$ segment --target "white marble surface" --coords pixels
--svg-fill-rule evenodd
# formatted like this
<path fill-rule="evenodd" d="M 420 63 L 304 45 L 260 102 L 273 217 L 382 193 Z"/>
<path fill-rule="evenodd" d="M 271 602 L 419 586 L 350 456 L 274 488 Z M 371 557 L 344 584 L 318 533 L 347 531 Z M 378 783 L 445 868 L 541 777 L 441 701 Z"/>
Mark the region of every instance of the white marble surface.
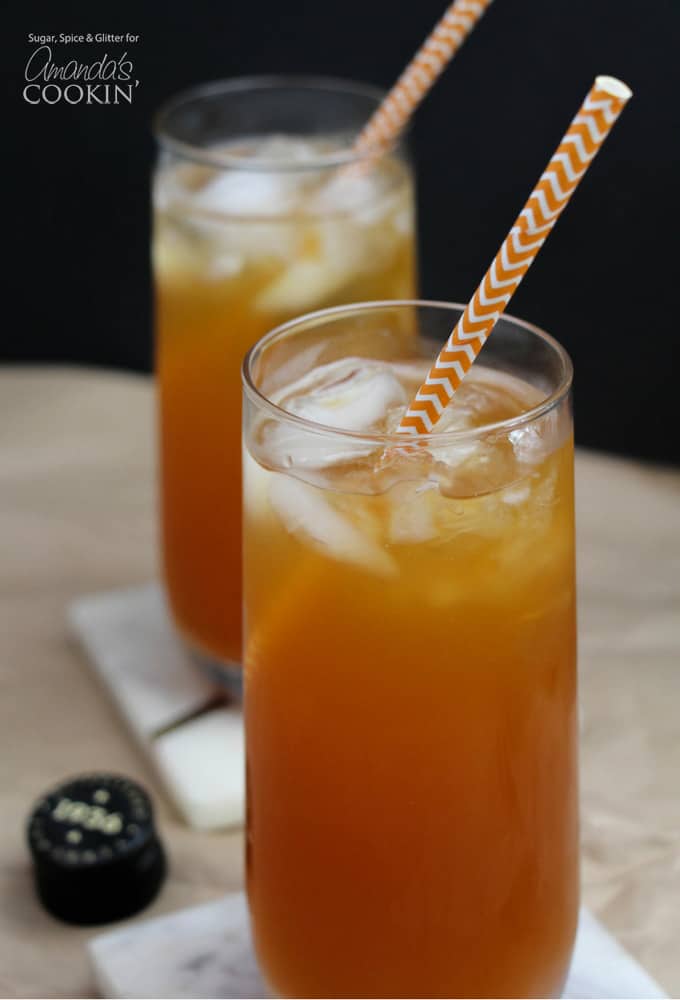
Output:
<path fill-rule="evenodd" d="M 246 901 L 243 893 L 233 893 L 222 899 L 119 930 L 97 936 L 89 942 L 88 951 L 100 996 L 108 998 L 263 998 L 272 996 L 259 973 L 250 942 Z M 564 998 L 662 998 L 666 995 L 648 974 L 605 930 L 587 910 L 582 908 L 573 961 Z"/>
<path fill-rule="evenodd" d="M 214 704 L 218 692 L 190 660 L 173 629 L 160 587 L 156 583 L 101 593 L 76 600 L 69 608 L 69 622 L 86 652 L 88 661 L 137 741 L 156 768 L 172 801 L 188 824 L 197 829 L 210 830 L 242 825 L 244 815 L 244 777 L 243 722 L 240 708 Z"/>
<path fill-rule="evenodd" d="M 214 696 L 214 688 L 199 671 L 191 669 L 186 656 L 169 623 L 168 611 L 160 588 L 154 584 L 138 587 L 128 587 L 84 597 L 73 602 L 69 609 L 69 619 L 107 690 L 137 737 L 145 739 L 209 703 Z"/>
<path fill-rule="evenodd" d="M 193 828 L 204 830 L 214 830 L 243 825 L 245 811 L 245 774 L 243 720 L 240 708 L 221 707 L 185 723 L 152 741 L 149 746 L 151 755 L 164 782 L 182 814 Z"/>
<path fill-rule="evenodd" d="M 251 946 L 245 897 L 241 892 L 230 894 L 224 898 L 98 936 L 89 942 L 88 951 L 96 982 L 102 997 L 118 998 L 135 997 L 239 998 L 265 998 L 271 996 L 260 976 Z"/>

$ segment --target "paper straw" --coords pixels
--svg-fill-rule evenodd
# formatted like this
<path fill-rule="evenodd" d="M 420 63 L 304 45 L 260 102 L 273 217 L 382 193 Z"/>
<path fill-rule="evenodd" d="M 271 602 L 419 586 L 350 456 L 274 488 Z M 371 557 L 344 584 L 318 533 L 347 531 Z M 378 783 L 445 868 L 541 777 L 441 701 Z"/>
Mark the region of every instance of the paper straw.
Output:
<path fill-rule="evenodd" d="M 482 348 L 496 322 L 503 312 L 632 93 L 624 83 L 608 76 L 598 76 L 585 100 L 479 286 L 400 423 L 398 432 L 418 436 L 429 433 L 435 425 Z"/>
<path fill-rule="evenodd" d="M 478 21 L 492 0 L 455 0 L 448 9 L 360 133 L 354 145 L 354 152 L 361 153 L 375 151 L 376 158 L 392 144 L 416 109 Z"/>

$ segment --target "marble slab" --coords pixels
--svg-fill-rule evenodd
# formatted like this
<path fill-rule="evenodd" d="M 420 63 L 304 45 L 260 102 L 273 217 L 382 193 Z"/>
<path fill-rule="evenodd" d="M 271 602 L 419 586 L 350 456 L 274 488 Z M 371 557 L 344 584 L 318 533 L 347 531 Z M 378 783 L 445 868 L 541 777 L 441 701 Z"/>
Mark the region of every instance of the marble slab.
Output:
<path fill-rule="evenodd" d="M 244 778 L 243 721 L 240 707 L 224 704 L 223 695 L 192 662 L 175 633 L 160 587 L 154 583 L 80 598 L 71 604 L 68 613 L 70 625 L 86 652 L 89 663 L 139 745 L 154 764 L 172 801 L 187 823 L 197 829 L 217 829 L 242 825 L 244 816 Z"/>
<path fill-rule="evenodd" d="M 244 893 L 233 893 L 222 899 L 100 935 L 88 941 L 88 954 L 100 995 L 107 998 L 267 998 L 272 996 L 260 975 L 251 945 L 246 902 Z M 660 998 L 667 996 L 659 986 L 586 909 L 582 908 L 573 960 L 564 995 L 568 998 Z"/>

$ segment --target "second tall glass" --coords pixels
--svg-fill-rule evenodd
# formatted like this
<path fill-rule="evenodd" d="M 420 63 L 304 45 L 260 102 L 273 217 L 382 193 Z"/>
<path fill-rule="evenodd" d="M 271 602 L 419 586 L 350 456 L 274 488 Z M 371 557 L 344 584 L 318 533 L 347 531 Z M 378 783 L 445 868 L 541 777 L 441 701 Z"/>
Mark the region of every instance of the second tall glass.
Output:
<path fill-rule="evenodd" d="M 356 162 L 351 142 L 382 99 L 381 93 L 365 86 L 326 79 L 253 78 L 224 82 L 195 89 L 171 101 L 158 115 L 155 129 L 161 150 L 154 186 L 154 262 L 156 297 L 157 370 L 160 398 L 161 496 L 165 584 L 175 622 L 190 648 L 225 681 L 237 681 L 241 650 L 240 454 L 239 373 L 243 353 L 271 326 L 311 309 L 366 299 L 407 298 L 415 293 L 414 209 L 411 171 L 400 149 L 369 171 L 341 169 Z"/>

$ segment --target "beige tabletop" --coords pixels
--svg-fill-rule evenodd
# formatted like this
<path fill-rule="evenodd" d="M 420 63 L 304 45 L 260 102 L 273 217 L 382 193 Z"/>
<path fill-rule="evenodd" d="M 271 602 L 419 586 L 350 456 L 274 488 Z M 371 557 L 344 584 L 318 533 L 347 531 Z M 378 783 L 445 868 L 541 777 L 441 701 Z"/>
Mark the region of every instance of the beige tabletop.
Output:
<path fill-rule="evenodd" d="M 60 924 L 41 911 L 33 892 L 23 829 L 29 806 L 47 787 L 78 771 L 100 768 L 124 772 L 152 789 L 171 860 L 171 875 L 158 901 L 138 919 L 213 898 L 242 884 L 241 834 L 201 834 L 188 830 L 171 811 L 149 766 L 135 748 L 68 634 L 64 610 L 72 597 L 151 579 L 156 573 L 156 524 L 154 505 L 153 396 L 149 379 L 130 375 L 57 368 L 5 368 L 0 373 L 0 996 L 94 997 L 83 944 L 95 932 Z M 584 452 L 577 459 L 579 548 L 583 884 L 585 901 L 672 995 L 680 992 L 680 473 Z"/>

